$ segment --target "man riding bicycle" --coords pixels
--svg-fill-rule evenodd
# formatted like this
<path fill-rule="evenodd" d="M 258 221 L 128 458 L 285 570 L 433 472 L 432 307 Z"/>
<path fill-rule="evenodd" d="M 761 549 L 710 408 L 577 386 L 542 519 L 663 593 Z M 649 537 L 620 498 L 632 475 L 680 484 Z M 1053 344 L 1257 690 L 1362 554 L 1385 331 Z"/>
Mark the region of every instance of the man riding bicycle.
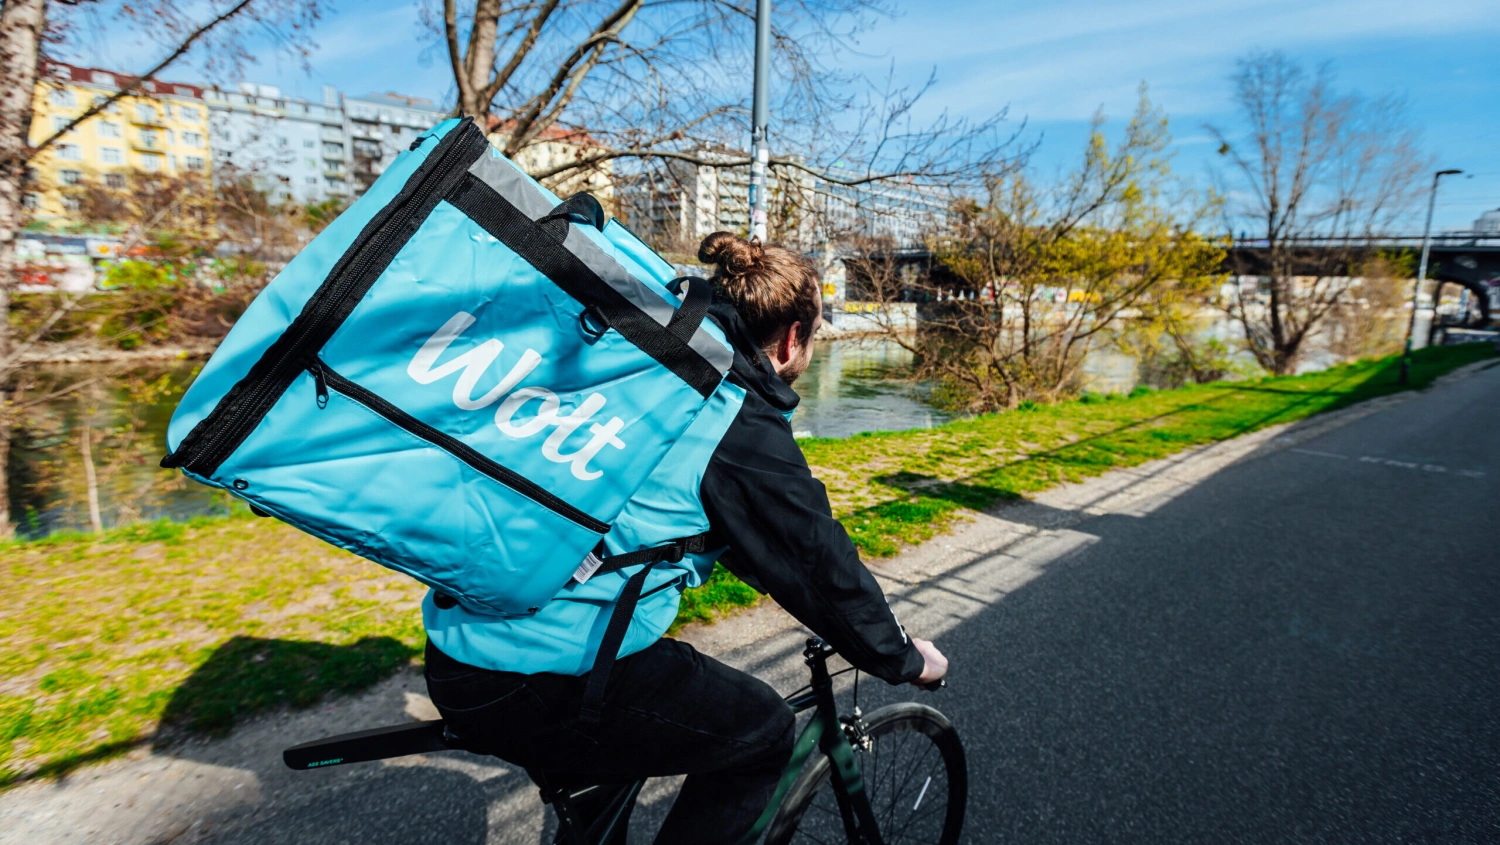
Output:
<path fill-rule="evenodd" d="M 604 543 L 609 556 L 618 556 L 706 533 L 678 559 L 650 565 L 594 719 L 583 714 L 589 678 L 617 600 L 639 565 L 592 575 L 584 569 L 555 598 L 527 616 L 505 617 L 474 613 L 432 592 L 424 602 L 427 682 L 432 701 L 465 747 L 535 770 L 604 781 L 687 774 L 683 787 L 655 841 L 659 843 L 732 843 L 751 827 L 768 802 L 793 747 L 794 716 L 771 686 L 663 635 L 676 616 L 682 589 L 702 584 L 718 560 L 745 582 L 768 594 L 857 668 L 892 683 L 934 683 L 947 673 L 947 661 L 930 642 L 907 636 L 840 523 L 832 518 L 825 489 L 812 475 L 788 424 L 799 397 L 789 387 L 808 366 L 822 311 L 818 273 L 808 260 L 786 249 L 718 232 L 703 241 L 698 258 L 716 266 L 711 316 L 736 350 L 730 375 L 615 522 Z"/>

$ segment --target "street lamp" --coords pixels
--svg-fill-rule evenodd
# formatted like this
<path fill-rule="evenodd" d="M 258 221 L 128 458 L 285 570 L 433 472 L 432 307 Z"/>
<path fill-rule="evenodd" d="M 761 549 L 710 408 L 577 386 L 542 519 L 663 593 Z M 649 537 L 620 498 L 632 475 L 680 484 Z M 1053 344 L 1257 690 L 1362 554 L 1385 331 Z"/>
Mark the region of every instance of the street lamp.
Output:
<path fill-rule="evenodd" d="M 770 36 L 770 0 L 757 0 L 754 69 L 750 183 L 749 188 L 750 236 L 764 243 L 767 237 L 767 220 L 766 201 L 769 152 L 767 137 L 767 114 Z"/>
<path fill-rule="evenodd" d="M 1399 379 L 1398 383 L 1404 385 L 1408 383 L 1410 358 L 1412 349 L 1416 315 L 1419 305 L 1421 292 L 1427 273 L 1430 244 L 1430 231 L 1439 181 L 1443 176 L 1460 174 L 1464 172 L 1455 168 L 1435 172 L 1429 200 L 1429 208 L 1427 213 L 1419 265 L 1419 273 L 1415 286 L 1412 301 L 1412 309 L 1409 320 Z"/>

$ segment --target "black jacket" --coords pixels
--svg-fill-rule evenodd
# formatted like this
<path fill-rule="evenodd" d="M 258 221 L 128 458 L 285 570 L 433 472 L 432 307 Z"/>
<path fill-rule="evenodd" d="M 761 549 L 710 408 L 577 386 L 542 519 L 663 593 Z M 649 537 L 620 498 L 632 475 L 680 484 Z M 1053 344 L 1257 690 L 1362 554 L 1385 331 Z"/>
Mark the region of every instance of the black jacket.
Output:
<path fill-rule="evenodd" d="M 734 345 L 736 354 L 728 380 L 746 390 L 744 403 L 713 454 L 701 484 L 701 499 L 711 527 L 711 545 L 729 547 L 720 560 L 733 574 L 771 597 L 856 667 L 894 684 L 916 680 L 925 663 L 894 615 L 879 585 L 863 563 L 842 525 L 833 518 L 825 488 L 811 473 L 784 413 L 796 408 L 799 397 L 777 374 L 746 333 L 738 316 L 730 306 L 715 302 L 710 313 Z"/>

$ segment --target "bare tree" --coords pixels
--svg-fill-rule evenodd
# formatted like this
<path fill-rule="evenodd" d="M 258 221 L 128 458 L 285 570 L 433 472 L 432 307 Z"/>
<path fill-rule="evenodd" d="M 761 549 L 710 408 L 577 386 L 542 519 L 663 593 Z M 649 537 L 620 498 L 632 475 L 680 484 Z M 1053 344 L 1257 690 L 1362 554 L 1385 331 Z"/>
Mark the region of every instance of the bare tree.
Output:
<path fill-rule="evenodd" d="M 528 167 L 534 176 L 550 184 L 621 161 L 648 168 L 671 162 L 715 168 L 748 167 L 749 159 L 742 151 L 748 128 L 754 4 L 748 0 L 569 0 L 430 0 L 428 19 L 449 61 L 458 92 L 457 109 L 496 129 L 507 155 L 516 159 L 532 146 L 574 136 L 573 154 Z M 873 18 L 888 13 L 882 0 L 791 0 L 777 5 L 773 43 L 776 84 L 774 142 L 786 154 L 771 158 L 772 170 L 803 172 L 845 186 L 899 178 L 929 183 L 978 185 L 1009 161 L 1007 140 L 997 132 L 1003 113 L 977 123 L 942 115 L 924 121 L 915 117 L 913 108 L 924 90 L 873 86 L 839 69 L 839 58 L 849 54 L 852 37 Z"/>
<path fill-rule="evenodd" d="M 880 303 L 917 302 L 924 313 L 919 331 L 911 332 L 889 306 L 872 314 L 883 333 L 915 354 L 918 378 L 936 381 L 947 404 L 978 412 L 1012 408 L 1027 400 L 1049 401 L 1076 389 L 1084 356 L 1145 310 L 1203 301 L 1203 295 L 1218 279 L 1222 250 L 1196 231 L 1213 207 L 1213 201 L 1182 192 L 1170 173 L 1166 151 L 1169 139 L 1165 116 L 1151 105 L 1143 90 L 1137 110 L 1113 150 L 1103 140 L 1103 116 L 1096 116 L 1081 164 L 1054 188 L 1042 189 L 1020 172 L 992 183 L 986 203 L 961 203 L 957 230 L 930 243 L 938 265 L 919 276 L 891 272 L 892 260 L 877 247 L 851 262 L 852 285 Z"/>
<path fill-rule="evenodd" d="M 97 24 L 98 5 L 88 0 L 6 0 L 0 10 L 0 469 L 7 463 L 9 439 L 9 385 L 22 349 L 17 349 L 9 333 L 10 296 L 15 285 L 15 234 L 22 221 L 22 197 L 28 162 L 62 136 L 123 97 L 141 95 L 151 80 L 193 51 L 211 74 L 232 73 L 253 59 L 251 37 L 272 33 L 277 49 L 305 57 L 310 30 L 322 14 L 323 0 L 241 0 L 201 3 L 178 0 L 142 0 L 118 6 L 111 24 L 119 31 L 137 32 L 161 47 L 162 57 L 117 91 L 98 100 L 35 145 L 29 144 L 33 97 L 40 70 L 49 50 L 66 49 L 81 28 Z M 12 534 L 5 474 L 0 470 L 0 537 Z"/>
<path fill-rule="evenodd" d="M 1315 336 L 1326 318 L 1351 296 L 1351 279 L 1359 266 L 1374 257 L 1373 240 L 1389 234 L 1409 217 L 1431 160 L 1419 149 L 1418 136 L 1403 101 L 1390 95 L 1371 98 L 1336 91 L 1333 73 L 1326 64 L 1310 72 L 1281 52 L 1255 52 L 1240 60 L 1232 79 L 1240 124 L 1234 128 L 1209 125 L 1226 163 L 1221 172 L 1224 194 L 1234 200 L 1225 207 L 1228 231 L 1249 230 L 1260 243 L 1261 260 L 1238 269 L 1262 280 L 1258 288 L 1240 291 L 1226 306 L 1229 315 L 1243 325 L 1249 350 L 1263 368 L 1279 375 L 1293 371 L 1310 337 Z"/>

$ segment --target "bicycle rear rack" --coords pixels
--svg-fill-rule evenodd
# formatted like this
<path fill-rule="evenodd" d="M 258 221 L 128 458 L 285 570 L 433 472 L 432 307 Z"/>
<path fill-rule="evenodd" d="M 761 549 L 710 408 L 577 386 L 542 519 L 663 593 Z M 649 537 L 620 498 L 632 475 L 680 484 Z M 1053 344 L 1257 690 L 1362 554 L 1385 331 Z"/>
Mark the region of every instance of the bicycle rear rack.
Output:
<path fill-rule="evenodd" d="M 442 719 L 355 732 L 311 741 L 283 750 L 283 760 L 288 767 L 295 770 L 307 770 L 337 765 L 365 762 L 423 753 L 453 750 L 462 750 Z"/>

